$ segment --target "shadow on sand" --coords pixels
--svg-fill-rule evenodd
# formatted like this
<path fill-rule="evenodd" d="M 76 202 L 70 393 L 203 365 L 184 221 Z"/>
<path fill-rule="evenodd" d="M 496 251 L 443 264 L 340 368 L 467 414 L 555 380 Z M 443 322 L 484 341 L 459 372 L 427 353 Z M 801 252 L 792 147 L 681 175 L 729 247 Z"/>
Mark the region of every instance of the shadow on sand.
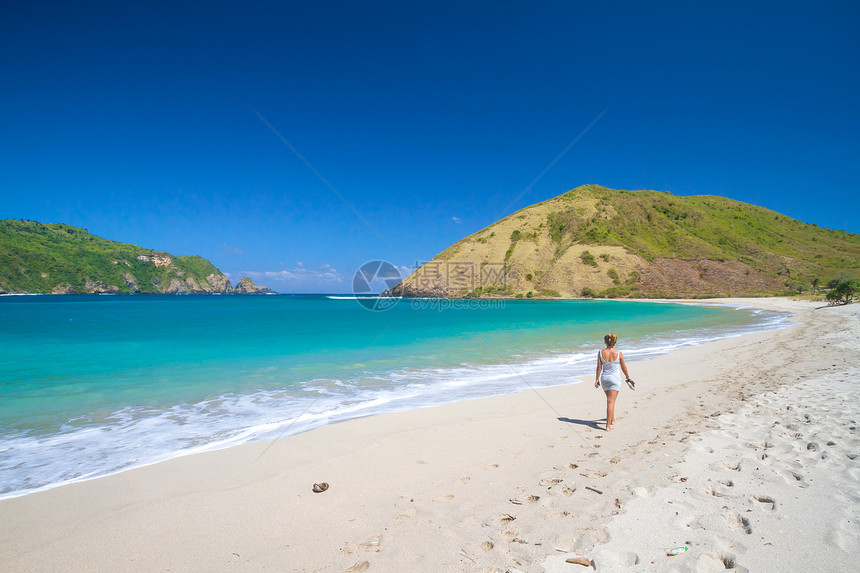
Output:
<path fill-rule="evenodd" d="M 604 429 L 604 426 L 599 425 L 602 420 L 605 426 L 605 417 L 600 420 L 589 420 L 573 419 L 565 417 L 559 417 L 558 420 L 562 422 L 586 426 L 591 427 L 597 429 Z"/>

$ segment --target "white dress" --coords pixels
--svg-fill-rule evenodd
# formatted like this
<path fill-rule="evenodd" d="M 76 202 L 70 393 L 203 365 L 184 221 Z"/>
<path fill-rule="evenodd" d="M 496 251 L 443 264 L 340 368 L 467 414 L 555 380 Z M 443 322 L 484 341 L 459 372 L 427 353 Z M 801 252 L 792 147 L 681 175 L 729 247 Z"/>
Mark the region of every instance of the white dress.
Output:
<path fill-rule="evenodd" d="M 620 391 L 623 379 L 620 365 L 621 353 L 619 352 L 618 357 L 612 361 L 605 361 L 602 357 L 602 351 L 599 351 L 598 355 L 600 363 L 602 366 L 600 383 L 603 390 L 607 391 L 611 390 Z"/>

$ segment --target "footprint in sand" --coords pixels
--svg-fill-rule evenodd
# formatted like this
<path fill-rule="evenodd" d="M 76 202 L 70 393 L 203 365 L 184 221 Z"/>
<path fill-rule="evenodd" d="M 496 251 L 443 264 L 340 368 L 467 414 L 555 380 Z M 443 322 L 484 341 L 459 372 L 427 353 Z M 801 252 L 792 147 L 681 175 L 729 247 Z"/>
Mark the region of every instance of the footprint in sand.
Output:
<path fill-rule="evenodd" d="M 727 497 L 729 494 L 712 485 L 707 486 L 705 489 L 705 493 L 712 496 L 717 497 Z"/>
<path fill-rule="evenodd" d="M 776 502 L 772 497 L 768 496 L 755 496 L 754 500 L 762 505 L 765 509 L 772 510 L 776 510 Z"/>
<path fill-rule="evenodd" d="M 738 461 L 734 461 L 736 462 L 727 462 L 724 464 L 726 469 L 730 470 L 731 471 L 740 471 L 741 469 L 740 462 Z"/>
<path fill-rule="evenodd" d="M 548 493 L 553 496 L 571 496 L 576 490 L 576 486 L 572 483 L 565 484 L 559 484 L 551 486 L 547 489 Z"/>
<path fill-rule="evenodd" d="M 803 475 L 797 472 L 792 471 L 788 470 L 783 473 L 785 480 L 789 483 L 794 483 L 800 487 L 804 488 L 809 487 L 809 484 L 803 481 Z"/>
<path fill-rule="evenodd" d="M 368 561 L 361 561 L 363 562 L 358 562 L 352 566 L 344 570 L 344 573 L 361 573 L 369 569 L 370 565 Z"/>
<path fill-rule="evenodd" d="M 416 515 L 417 511 L 413 509 L 406 512 L 400 513 L 396 518 L 394 522 L 399 523 L 408 519 L 410 519 Z"/>
<path fill-rule="evenodd" d="M 732 515 L 725 515 L 723 516 L 730 528 L 736 531 L 742 532 L 745 534 L 751 534 L 752 530 L 749 520 L 741 515 L 734 514 Z"/>
<path fill-rule="evenodd" d="M 545 478 L 541 480 L 540 479 L 539 485 L 542 486 L 552 486 L 560 483 L 563 482 L 563 478 Z"/>
<path fill-rule="evenodd" d="M 463 477 L 461 479 L 460 477 L 460 482 L 463 486 L 464 485 L 470 481 L 470 477 Z"/>
<path fill-rule="evenodd" d="M 440 503 L 445 501 L 449 501 L 453 499 L 454 499 L 454 495 L 449 494 L 432 500 L 434 504 L 435 503 Z"/>
<path fill-rule="evenodd" d="M 508 500 L 515 505 L 531 504 L 537 502 L 541 497 L 533 495 L 529 495 L 522 498 L 512 498 Z"/>
<path fill-rule="evenodd" d="M 640 563 L 640 558 L 636 553 L 630 552 L 626 552 L 612 551 L 605 548 L 601 548 L 591 553 L 590 558 L 594 563 L 595 569 L 600 570 L 606 569 L 608 570 L 633 567 Z"/>
<path fill-rule="evenodd" d="M 379 546 L 382 537 L 378 534 L 371 537 L 366 541 L 352 546 L 348 546 L 343 549 L 344 554 L 350 554 L 362 551 L 371 551 L 378 552 L 381 550 Z"/>
<path fill-rule="evenodd" d="M 700 556 L 696 562 L 696 571 L 716 571 L 722 569 L 740 572 L 747 573 L 749 570 L 737 564 L 736 557 L 732 554 L 715 551 Z"/>

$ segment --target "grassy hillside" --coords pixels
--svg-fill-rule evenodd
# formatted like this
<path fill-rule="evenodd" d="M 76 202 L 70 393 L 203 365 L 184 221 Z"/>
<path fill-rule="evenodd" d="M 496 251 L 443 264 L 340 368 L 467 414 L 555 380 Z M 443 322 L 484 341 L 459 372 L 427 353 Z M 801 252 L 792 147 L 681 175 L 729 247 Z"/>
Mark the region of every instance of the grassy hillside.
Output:
<path fill-rule="evenodd" d="M 512 296 L 733 296 L 782 293 L 799 289 L 810 290 L 814 281 L 822 284 L 839 275 L 860 276 L 860 235 L 809 225 L 764 208 L 717 196 L 676 197 L 663 192 L 615 190 L 588 184 L 519 211 L 452 245 L 402 283 L 399 293 L 459 296 L 503 295 Z M 481 272 L 501 263 L 507 272 L 503 280 L 493 279 L 494 272 Z"/>
<path fill-rule="evenodd" d="M 1 220 L 0 225 L 0 292 L 61 292 L 66 293 L 109 292 L 174 293 L 197 292 L 229 292 L 231 286 L 223 274 L 207 260 L 197 256 L 178 257 L 129 244 L 111 241 L 91 234 L 86 230 L 63 224 L 47 224 L 18 220 Z"/>

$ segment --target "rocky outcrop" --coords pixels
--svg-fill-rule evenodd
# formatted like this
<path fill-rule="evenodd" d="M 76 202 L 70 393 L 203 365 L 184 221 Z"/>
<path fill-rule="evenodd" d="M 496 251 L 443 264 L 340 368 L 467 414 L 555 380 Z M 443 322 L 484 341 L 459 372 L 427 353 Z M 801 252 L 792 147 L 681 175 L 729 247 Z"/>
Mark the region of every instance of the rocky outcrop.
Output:
<path fill-rule="evenodd" d="M 52 289 L 51 294 L 75 294 L 75 289 L 68 285 L 57 285 Z"/>
<path fill-rule="evenodd" d="M 169 284 L 164 291 L 165 294 L 188 294 L 188 289 L 186 285 L 178 280 L 176 277 L 172 277 Z"/>
<path fill-rule="evenodd" d="M 447 287 L 441 284 L 435 285 L 425 285 L 421 286 L 403 281 L 393 288 L 385 291 L 380 294 L 381 297 L 425 298 L 447 298 L 451 296 L 451 293 Z"/>
<path fill-rule="evenodd" d="M 234 294 L 276 294 L 275 291 L 262 286 L 258 286 L 248 277 L 243 277 L 237 284 L 234 290 Z"/>
<path fill-rule="evenodd" d="M 212 288 L 214 292 L 226 294 L 232 294 L 234 290 L 229 281 L 223 274 L 218 274 L 212 273 L 206 277 L 206 280 Z"/>
<path fill-rule="evenodd" d="M 108 293 L 115 294 L 120 292 L 120 288 L 115 285 L 108 285 L 101 281 L 94 281 L 87 279 L 84 286 L 85 292 L 91 294 L 101 294 Z"/>
<path fill-rule="evenodd" d="M 206 290 L 203 290 L 197 282 L 193 277 L 189 277 L 185 279 L 185 283 L 190 293 L 196 293 L 194 294 L 202 293 L 206 293 L 210 291 Z"/>
<path fill-rule="evenodd" d="M 138 293 L 140 290 L 137 284 L 135 277 L 129 273 L 123 273 L 122 276 L 129 290 L 129 293 L 134 294 Z"/>

